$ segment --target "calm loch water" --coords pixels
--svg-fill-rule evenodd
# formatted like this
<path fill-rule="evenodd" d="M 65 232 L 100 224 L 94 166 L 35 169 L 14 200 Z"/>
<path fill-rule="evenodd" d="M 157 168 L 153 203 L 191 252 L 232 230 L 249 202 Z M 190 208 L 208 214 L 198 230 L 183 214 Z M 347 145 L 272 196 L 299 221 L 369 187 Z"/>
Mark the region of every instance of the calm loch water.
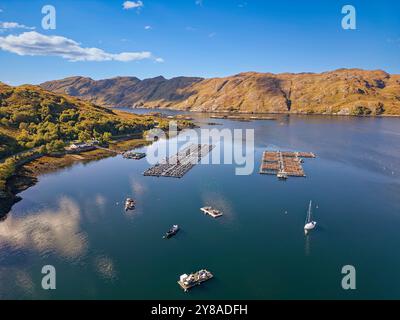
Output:
<path fill-rule="evenodd" d="M 249 176 L 235 176 L 235 165 L 198 165 L 182 179 L 143 177 L 142 172 L 150 166 L 145 159 L 137 161 L 124 159 L 118 156 L 86 164 L 80 164 L 40 177 L 38 184 L 19 195 L 24 199 L 14 206 L 6 220 L 0 222 L 0 298 L 43 299 L 289 299 L 327 298 L 340 299 L 400 298 L 400 256 L 398 252 L 400 241 L 400 129 L 399 119 L 382 119 L 290 116 L 274 121 L 239 122 L 212 119 L 222 125 L 208 128 L 255 128 L 255 172 Z M 262 152 L 267 148 L 315 152 L 319 158 L 305 160 L 304 168 L 308 178 L 290 178 L 283 183 L 273 176 L 264 176 L 257 174 Z M 205 267 L 214 273 L 216 278 L 185 294 L 176 283 L 181 274 L 196 271 Z M 51 292 L 41 289 L 41 267 L 54 264 L 57 274 L 57 289 Z M 351 292 L 341 289 L 342 266 L 351 264 L 357 269 L 357 289 Z M 312 199 L 318 207 L 313 212 L 319 228 L 306 238 L 303 229 L 308 203 Z M 221 208 L 226 214 L 218 221 L 203 215 L 198 208 L 207 204 Z M 137 210 L 126 213 L 123 209 L 123 201 L 129 195 L 138 201 Z M 182 229 L 177 236 L 167 241 L 161 237 L 174 224 L 179 224 Z M 207 115 L 194 115 L 199 122 L 208 123 Z"/>

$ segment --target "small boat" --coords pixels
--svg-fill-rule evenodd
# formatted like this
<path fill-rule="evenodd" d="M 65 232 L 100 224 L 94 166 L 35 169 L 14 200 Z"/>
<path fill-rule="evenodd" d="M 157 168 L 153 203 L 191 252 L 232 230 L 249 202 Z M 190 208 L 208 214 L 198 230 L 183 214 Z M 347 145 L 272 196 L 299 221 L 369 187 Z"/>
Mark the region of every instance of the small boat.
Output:
<path fill-rule="evenodd" d="M 132 210 L 136 209 L 135 208 L 136 203 L 135 200 L 131 199 L 132 198 L 127 198 L 125 202 L 125 211 Z"/>
<path fill-rule="evenodd" d="M 312 201 L 310 201 L 307 216 L 305 223 L 304 230 L 306 235 L 312 230 L 316 227 L 317 223 L 316 222 L 312 220 Z"/>
<path fill-rule="evenodd" d="M 167 232 L 164 236 L 164 237 L 162 238 L 167 239 L 175 235 L 176 235 L 179 230 L 179 226 L 177 225 L 173 225 L 171 229 L 167 231 Z"/>
<path fill-rule="evenodd" d="M 282 171 L 279 171 L 277 175 L 278 179 L 282 180 L 286 180 L 288 177 L 287 173 Z"/>

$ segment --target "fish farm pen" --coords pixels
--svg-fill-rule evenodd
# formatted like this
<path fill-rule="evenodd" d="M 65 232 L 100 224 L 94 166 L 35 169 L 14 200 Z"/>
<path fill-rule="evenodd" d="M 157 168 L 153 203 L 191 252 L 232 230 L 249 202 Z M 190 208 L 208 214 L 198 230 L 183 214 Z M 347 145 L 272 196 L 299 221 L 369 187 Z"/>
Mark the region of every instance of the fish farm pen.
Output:
<path fill-rule="evenodd" d="M 260 170 L 260 174 L 281 175 L 296 177 L 304 177 L 306 176 L 303 169 L 302 164 L 303 161 L 302 158 L 316 158 L 316 154 L 309 152 L 298 152 L 266 151 L 263 153 L 262 160 Z"/>
<path fill-rule="evenodd" d="M 207 144 L 192 144 L 174 155 L 170 157 L 163 162 L 156 165 L 146 170 L 143 174 L 145 176 L 168 177 L 181 178 L 191 169 L 216 146 Z"/>

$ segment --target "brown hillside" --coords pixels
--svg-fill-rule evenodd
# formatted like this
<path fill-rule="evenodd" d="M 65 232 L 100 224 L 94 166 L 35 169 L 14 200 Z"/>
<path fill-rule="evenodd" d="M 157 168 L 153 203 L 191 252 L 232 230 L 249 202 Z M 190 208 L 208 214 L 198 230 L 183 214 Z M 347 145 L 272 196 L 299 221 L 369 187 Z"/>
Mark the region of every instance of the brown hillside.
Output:
<path fill-rule="evenodd" d="M 371 71 L 356 69 L 340 69 L 335 71 L 316 74 L 312 73 L 290 74 L 292 73 L 277 74 L 248 72 L 229 77 L 208 79 L 180 77 L 168 80 L 162 77 L 142 80 L 131 77 L 121 77 L 112 79 L 96 81 L 89 78 L 76 77 L 47 82 L 41 85 L 45 89 L 60 93 L 65 93 L 76 96 L 107 106 L 116 106 L 154 108 L 166 108 L 197 111 L 240 112 L 306 113 L 356 115 L 400 115 L 400 75 L 391 75 L 381 70 Z"/>

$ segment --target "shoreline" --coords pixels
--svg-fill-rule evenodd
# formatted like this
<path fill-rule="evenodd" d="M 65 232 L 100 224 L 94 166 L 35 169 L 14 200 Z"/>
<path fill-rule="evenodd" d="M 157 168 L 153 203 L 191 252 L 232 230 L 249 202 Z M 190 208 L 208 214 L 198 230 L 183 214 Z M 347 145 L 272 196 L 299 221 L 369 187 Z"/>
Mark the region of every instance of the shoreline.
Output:
<path fill-rule="evenodd" d="M 122 109 L 135 110 L 137 109 L 153 111 L 156 110 L 166 110 L 184 112 L 204 114 L 213 114 L 236 115 L 271 115 L 292 116 L 290 115 L 299 116 L 328 116 L 337 117 L 360 118 L 400 118 L 400 114 L 398 115 L 385 114 L 379 115 L 356 115 L 348 114 L 326 113 L 318 113 L 296 112 L 257 112 L 235 111 L 236 112 L 228 111 L 221 111 L 203 110 L 205 111 L 194 110 L 176 109 L 168 107 L 148 108 L 142 106 L 137 108 L 131 107 L 127 107 L 116 106 L 107 108 L 114 109 Z"/>
<path fill-rule="evenodd" d="M 5 219 L 15 204 L 23 199 L 18 194 L 37 184 L 41 175 L 51 173 L 61 169 L 67 168 L 79 163 L 87 163 L 104 159 L 110 157 L 114 157 L 118 155 L 113 152 L 102 149 L 96 149 L 76 154 L 65 154 L 57 156 L 49 156 L 47 155 L 34 160 L 18 168 L 13 176 L 7 180 L 6 189 L 0 196 L 0 220 Z M 110 149 L 120 152 L 137 149 L 153 143 L 143 138 L 134 138 L 128 140 L 118 141 L 110 143 Z"/>

